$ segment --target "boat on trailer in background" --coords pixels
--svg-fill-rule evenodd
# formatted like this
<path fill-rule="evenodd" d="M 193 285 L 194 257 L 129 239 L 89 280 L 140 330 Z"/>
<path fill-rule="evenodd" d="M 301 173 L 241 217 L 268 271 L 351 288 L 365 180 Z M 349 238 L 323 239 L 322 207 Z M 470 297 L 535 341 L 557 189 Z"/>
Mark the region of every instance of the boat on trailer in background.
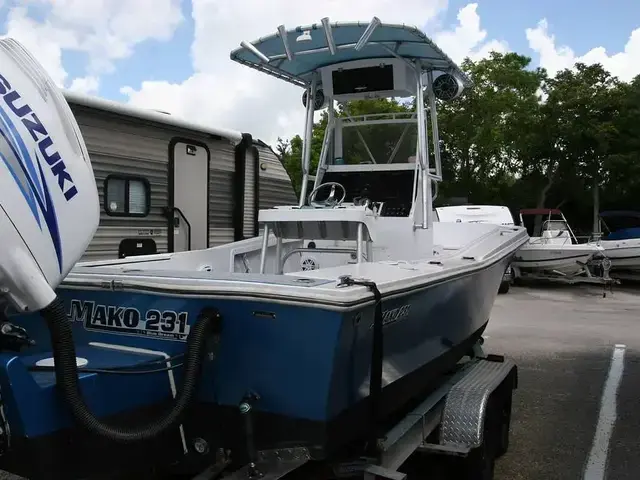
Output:
<path fill-rule="evenodd" d="M 262 236 L 206 249 L 75 264 L 97 228 L 98 199 L 83 139 L 61 96 L 48 103 L 41 91 L 56 89 L 28 53 L 15 47 L 2 60 L 8 80 L 20 87 L 46 126 L 66 123 L 76 127 L 52 132 L 83 200 L 69 207 L 53 178 L 50 189 L 60 223 L 55 243 L 46 236 L 20 237 L 33 243 L 19 258 L 50 263 L 46 253 L 61 252 L 59 273 L 41 279 L 35 270 L 4 269 L 0 281 L 11 307 L 1 333 L 20 345 L 19 351 L 0 351 L 0 386 L 4 403 L 2 437 L 8 447 L 0 459 L 0 468 L 33 478 L 73 479 L 171 466 L 188 474 L 208 465 L 208 479 L 226 470 L 234 478 L 280 478 L 303 467 L 325 472 L 320 478 L 349 475 L 370 478 L 405 478 L 396 470 L 415 451 L 461 456 L 457 478 L 491 478 L 493 460 L 507 449 L 512 390 L 517 384 L 516 366 L 507 359 L 484 354 L 480 346 L 505 269 L 528 236 L 523 227 L 433 221 L 432 184 L 442 180 L 436 104 L 459 96 L 470 80 L 422 31 L 405 25 L 382 24 L 376 17 L 369 23 L 321 23 L 278 32 L 233 50 L 230 59 L 303 88 L 306 118 L 302 164 L 303 180 L 299 203 L 259 211 Z M 339 125 L 415 126 L 411 151 L 357 154 L 346 146 Z M 404 116 L 351 117 L 336 114 L 334 103 L 348 100 L 415 96 L 416 111 Z M 309 173 L 314 112 L 327 105 L 328 123 L 315 179 Z M 3 208 L 35 232 L 37 223 L 25 214 L 29 207 L 3 172 L 8 196 L 0 196 Z M 322 260 L 320 266 L 288 261 L 296 254 L 311 254 Z M 36 148 L 22 123 L 17 125 L 24 151 Z M 2 238 L 18 238 L 9 222 L 0 222 Z"/>
<path fill-rule="evenodd" d="M 599 221 L 608 233 L 600 235 L 598 239 L 592 242 L 604 249 L 604 253 L 610 261 L 611 276 L 620 280 L 640 281 L 640 212 L 623 210 L 600 211 Z"/>
<path fill-rule="evenodd" d="M 554 281 L 565 283 L 595 283 L 608 285 L 613 282 L 609 275 L 610 262 L 603 248 L 598 244 L 591 242 L 579 242 L 563 213 L 558 209 L 537 208 L 520 210 L 520 224 L 527 228 L 530 238 L 528 242 L 518 250 L 512 264 L 515 280 L 530 279 Z"/>

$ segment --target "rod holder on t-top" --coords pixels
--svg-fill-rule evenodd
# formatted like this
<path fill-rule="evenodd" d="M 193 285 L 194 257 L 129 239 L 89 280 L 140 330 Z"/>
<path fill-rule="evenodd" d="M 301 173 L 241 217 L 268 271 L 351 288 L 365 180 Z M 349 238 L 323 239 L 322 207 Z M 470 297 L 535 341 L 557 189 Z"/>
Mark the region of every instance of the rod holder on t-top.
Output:
<path fill-rule="evenodd" d="M 375 16 L 369 24 L 357 23 L 331 23 L 326 16 L 319 24 L 298 27 L 288 31 L 281 25 L 274 36 L 265 37 L 252 44 L 243 41 L 242 48 L 231 53 L 233 60 L 304 88 L 303 101 L 306 111 L 301 162 L 302 182 L 298 207 L 307 209 L 308 182 L 313 178 L 315 189 L 321 184 L 325 175 L 335 173 L 385 171 L 413 171 L 414 179 L 411 213 L 416 228 L 430 228 L 432 221 L 433 182 L 442 181 L 442 172 L 436 100 L 449 101 L 459 96 L 471 80 L 430 39 L 416 28 L 403 25 L 384 24 Z M 338 116 L 333 103 L 362 99 L 392 98 L 415 97 L 416 109 L 414 115 L 387 121 L 416 125 L 415 165 L 408 159 L 398 158 L 397 144 L 391 159 L 377 159 L 381 155 L 388 155 L 388 152 L 373 152 L 364 137 L 356 128 L 384 122 L 345 116 L 344 107 Z M 327 123 L 316 174 L 314 179 L 310 172 L 311 165 L 314 112 L 328 107 Z M 352 152 L 344 150 L 343 127 L 355 127 L 357 132 L 357 140 L 367 154 L 357 164 Z M 260 49 L 263 44 L 279 37 L 283 52 L 266 55 Z M 428 126 L 430 121 L 434 165 L 430 166 Z M 268 51 L 273 52 L 272 42 Z M 318 37 L 318 30 L 324 31 Z"/>

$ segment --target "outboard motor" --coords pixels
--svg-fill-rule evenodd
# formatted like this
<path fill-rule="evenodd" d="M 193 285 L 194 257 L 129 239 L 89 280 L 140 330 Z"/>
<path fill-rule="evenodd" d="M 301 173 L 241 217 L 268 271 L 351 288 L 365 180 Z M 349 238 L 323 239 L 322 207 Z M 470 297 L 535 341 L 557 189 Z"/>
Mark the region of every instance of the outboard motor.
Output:
<path fill-rule="evenodd" d="M 11 39 L 0 40 L 0 236 L 2 243 L 0 250 L 0 315 L 4 318 L 0 330 L 0 337 L 18 340 L 25 337 L 25 329 L 7 321 L 6 312 L 8 308 L 23 314 L 34 313 L 33 322 L 43 317 L 49 330 L 57 390 L 62 402 L 52 399 L 45 415 L 58 414 L 71 417 L 86 434 L 99 438 L 101 442 L 127 444 L 155 438 L 179 424 L 187 407 L 194 398 L 206 341 L 218 317 L 205 309 L 191 328 L 184 357 L 182 387 L 168 410 L 145 424 L 131 427 L 115 426 L 103 422 L 90 412 L 79 388 L 77 359 L 71 326 L 63 302 L 56 294 L 55 290 L 83 254 L 97 229 L 100 215 L 99 197 L 89 156 L 77 122 L 61 91 L 22 45 Z M 9 381 L 7 389 L 29 389 L 31 384 L 15 385 Z M 0 350 L 6 352 L 10 350 L 9 342 L 0 339 Z M 10 392 L 0 392 L 3 402 Z M 37 388 L 29 395 L 39 395 Z"/>
<path fill-rule="evenodd" d="M 3 242 L 0 251 L 0 287 L 4 300 L 8 300 L 20 311 L 38 311 L 52 304 L 56 297 L 54 290 L 82 255 L 97 229 L 99 220 L 99 200 L 94 176 L 88 153 L 77 123 L 62 93 L 29 53 L 15 39 L 0 40 L 0 234 Z"/>

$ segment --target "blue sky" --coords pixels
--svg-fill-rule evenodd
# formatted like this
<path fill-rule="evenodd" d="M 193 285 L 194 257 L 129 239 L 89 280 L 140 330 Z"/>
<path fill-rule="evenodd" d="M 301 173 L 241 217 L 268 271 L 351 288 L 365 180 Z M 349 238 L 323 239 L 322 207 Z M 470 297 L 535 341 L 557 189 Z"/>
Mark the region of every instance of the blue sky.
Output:
<path fill-rule="evenodd" d="M 493 36 L 507 40 L 513 50 L 529 55 L 534 54 L 529 47 L 524 33 L 525 29 L 534 27 L 540 19 L 546 18 L 559 44 L 570 46 L 579 56 L 595 46 L 604 46 L 609 53 L 620 51 L 628 40 L 630 32 L 634 29 L 640 27 L 640 0 L 612 0 L 608 2 L 604 0 L 479 0 L 478 11 L 484 28 Z M 446 22 L 454 23 L 457 10 L 467 4 L 467 1 L 451 0 L 446 15 Z"/>
<path fill-rule="evenodd" d="M 23 42 L 60 84 L 92 94 L 145 107 L 162 109 L 180 115 L 244 130 L 252 120 L 265 138 L 291 129 L 301 113 L 288 113 L 283 106 L 273 120 L 273 104 L 255 99 L 248 82 L 254 80 L 229 65 L 228 52 L 243 39 L 250 40 L 272 32 L 282 21 L 289 27 L 314 21 L 327 14 L 334 20 L 368 19 L 375 13 L 384 21 L 419 23 L 437 42 L 442 31 L 461 29 L 459 37 L 451 37 L 443 48 L 449 53 L 476 55 L 488 44 L 508 45 L 508 49 L 531 56 L 534 66 L 541 64 L 552 71 L 571 66 L 574 61 L 596 47 L 603 47 L 607 53 L 591 54 L 590 61 L 603 61 L 613 73 L 628 77 L 640 73 L 640 30 L 637 35 L 635 50 L 612 61 L 611 56 L 623 51 L 633 31 L 640 28 L 640 0 L 519 0 L 477 0 L 473 15 L 486 35 L 479 44 L 469 43 L 479 29 L 459 24 L 458 15 L 462 8 L 468 11 L 472 2 L 465 0 L 400 0 L 407 12 L 400 12 L 387 0 L 353 0 L 338 6 L 332 1 L 326 13 L 320 5 L 288 0 L 105 0 L 0 0 L 0 35 L 8 34 Z M 538 52 L 526 35 L 526 29 L 535 29 L 543 18 L 547 21 L 546 31 L 538 31 Z M 265 115 L 250 119 L 239 112 L 245 106 L 263 110 Z M 291 97 L 290 106 L 299 103 L 298 95 L 282 93 Z M 263 126 L 267 117 L 274 126 L 268 131 Z M 561 50 L 562 46 L 571 48 L 574 54 Z M 209 107 L 208 113 L 202 113 L 202 104 Z M 210 99 L 213 91 L 219 100 Z M 125 95 L 121 89 L 131 87 Z"/>

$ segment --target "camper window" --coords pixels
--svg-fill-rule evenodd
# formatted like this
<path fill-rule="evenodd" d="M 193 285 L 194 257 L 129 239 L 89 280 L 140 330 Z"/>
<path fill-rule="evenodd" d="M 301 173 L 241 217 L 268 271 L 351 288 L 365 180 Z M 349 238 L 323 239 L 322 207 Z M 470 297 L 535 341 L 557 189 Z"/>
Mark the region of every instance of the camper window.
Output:
<path fill-rule="evenodd" d="M 106 213 L 111 216 L 122 216 L 145 217 L 149 212 L 150 194 L 149 183 L 146 178 L 141 177 L 118 175 L 110 175 L 105 179 L 104 186 L 104 208 Z"/>

